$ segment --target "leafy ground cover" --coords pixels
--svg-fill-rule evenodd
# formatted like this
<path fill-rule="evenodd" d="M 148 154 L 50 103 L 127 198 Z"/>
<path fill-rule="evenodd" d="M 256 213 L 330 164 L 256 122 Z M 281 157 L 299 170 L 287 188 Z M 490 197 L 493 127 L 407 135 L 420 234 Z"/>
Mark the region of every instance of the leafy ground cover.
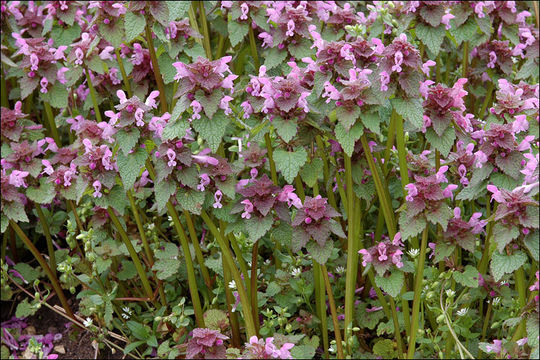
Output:
<path fill-rule="evenodd" d="M 538 196 L 539 168 L 538 3 L 509 1 L 253 2 L 237 1 L 149 2 L 2 1 L 1 6 L 1 300 L 12 311 L 2 312 L 2 358 L 120 357 L 157 358 L 539 358 Z"/>

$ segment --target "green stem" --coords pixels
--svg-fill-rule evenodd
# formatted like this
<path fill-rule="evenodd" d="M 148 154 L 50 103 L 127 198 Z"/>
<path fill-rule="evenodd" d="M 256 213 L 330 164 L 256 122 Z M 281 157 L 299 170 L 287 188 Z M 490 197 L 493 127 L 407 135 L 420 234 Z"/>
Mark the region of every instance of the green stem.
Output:
<path fill-rule="evenodd" d="M 1 71 L 2 71 L 0 83 L 1 101 L 1 106 L 7 108 L 9 108 L 8 94 L 7 89 L 6 77 L 5 77 L 3 68 L 3 66 Z"/>
<path fill-rule="evenodd" d="M 328 350 L 329 346 L 328 329 L 327 320 L 326 305 L 326 301 L 324 281 L 322 278 L 322 273 L 321 266 L 315 261 L 313 261 L 314 281 L 315 285 L 316 303 L 317 315 L 321 322 L 321 332 L 323 339 L 324 358 L 328 359 L 329 357 Z"/>
<path fill-rule="evenodd" d="M 347 347 L 349 350 L 349 338 L 352 332 L 352 326 L 354 315 L 354 304 L 355 300 L 354 296 L 356 287 L 356 281 L 358 269 L 358 252 L 357 243 L 354 238 L 355 232 L 355 221 L 358 221 L 360 228 L 361 217 L 355 211 L 355 206 L 358 202 L 353 195 L 352 173 L 351 160 L 350 156 L 344 154 L 347 201 L 348 206 L 347 213 L 348 228 L 347 231 L 347 268 L 346 277 L 345 300 L 345 331 L 344 336 Z"/>
<path fill-rule="evenodd" d="M 469 48 L 469 42 L 467 41 L 466 40 L 463 44 L 462 63 L 462 77 L 465 78 L 467 77 L 468 69 Z"/>
<path fill-rule="evenodd" d="M 76 319 L 69 305 L 62 289 L 59 283 L 57 278 L 51 270 L 49 266 L 46 261 L 32 242 L 26 235 L 23 231 L 18 224 L 11 220 L 9 220 L 9 224 L 23 242 L 28 248 L 36 259 L 44 271 L 51 282 L 52 286 L 58 297 L 66 313 L 71 319 Z"/>
<path fill-rule="evenodd" d="M 302 181 L 300 177 L 300 174 L 298 174 L 295 178 L 296 190 L 299 197 L 302 201 L 303 203 L 305 199 L 305 193 Z"/>
<path fill-rule="evenodd" d="M 203 1 L 199 1 L 199 10 L 202 30 L 204 38 L 203 45 L 205 49 L 206 55 L 208 60 L 212 60 L 212 54 L 210 44 L 210 38 L 206 16 L 206 14 Z"/>
<path fill-rule="evenodd" d="M 200 34 L 200 32 L 198 24 L 196 18 L 195 12 L 194 10 L 195 2 L 192 2 L 192 3 L 188 10 L 188 15 L 190 23 L 190 26 L 194 29 L 196 33 Z M 195 37 L 195 41 L 200 45 L 202 45 L 202 41 L 200 37 Z"/>
<path fill-rule="evenodd" d="M 98 123 L 103 121 L 102 120 L 101 115 L 97 101 L 97 96 L 96 91 L 93 85 L 91 80 L 90 73 L 87 67 L 85 66 L 84 68 L 87 81 L 90 92 L 91 97 L 94 108 L 95 115 Z"/>
<path fill-rule="evenodd" d="M 383 209 L 383 213 L 387 227 L 390 238 L 394 237 L 396 232 L 396 228 L 395 221 L 393 215 L 393 210 L 389 199 L 386 192 L 379 173 L 377 168 L 373 160 L 373 156 L 370 149 L 364 133 L 361 137 L 361 141 L 366 158 L 375 183 L 376 190 L 378 195 L 380 204 Z"/>
<path fill-rule="evenodd" d="M 113 209 L 109 207 L 107 210 L 109 215 L 128 251 L 132 259 L 142 283 L 145 292 L 150 301 L 153 297 L 153 292 L 148 279 L 145 271 L 139 258 L 137 253 L 132 244 L 126 232 L 122 226 Z"/>
<path fill-rule="evenodd" d="M 154 263 L 154 259 L 152 250 L 150 248 L 146 235 L 143 224 L 140 217 L 136 204 L 135 200 L 130 189 L 129 191 L 128 189 L 127 194 L 137 227 L 143 243 L 144 250 L 151 268 Z M 163 288 L 162 284 L 156 276 L 156 281 L 158 285 L 159 289 L 160 299 L 163 306 L 167 306 L 167 302 L 165 294 Z"/>
<path fill-rule="evenodd" d="M 155 79 L 158 87 L 160 99 L 160 103 L 162 114 L 167 113 L 167 101 L 165 92 L 165 88 L 163 80 L 159 67 L 159 65 L 153 44 L 152 33 L 150 28 L 148 19 L 147 18 L 146 31 L 146 38 L 147 42 L 153 70 Z"/>
<path fill-rule="evenodd" d="M 232 331 L 232 343 L 233 347 L 239 348 L 241 345 L 241 340 L 239 326 L 239 322 L 237 312 L 232 312 L 232 304 L 235 304 L 235 299 L 230 288 L 229 289 L 228 285 L 231 281 L 231 271 L 224 260 L 222 263 L 224 275 L 225 287 L 226 303 L 229 316 L 229 321 Z"/>
<path fill-rule="evenodd" d="M 201 270 L 202 275 L 205 283 L 208 288 L 208 291 L 212 289 L 210 276 L 207 268 L 204 262 L 204 257 L 197 236 L 192 218 L 188 211 L 184 210 L 183 213 L 187 225 L 191 240 L 194 248 L 197 261 Z"/>
<path fill-rule="evenodd" d="M 242 280 L 239 272 L 235 264 L 228 245 L 217 228 L 214 223 L 208 215 L 205 210 L 201 210 L 201 216 L 208 227 L 218 242 L 221 249 L 224 261 L 227 262 L 229 269 L 231 270 L 232 276 L 236 283 L 242 307 L 246 328 L 246 332 L 248 337 L 256 335 L 256 328 L 254 322 L 253 314 L 251 310 L 250 302 L 248 297 Z"/>
<path fill-rule="evenodd" d="M 524 309 L 527 303 L 527 299 L 526 295 L 527 289 L 527 284 L 524 271 L 522 266 L 514 272 L 515 284 L 516 291 L 518 292 L 518 298 L 520 309 Z M 522 319 L 517 329 L 512 338 L 512 341 L 516 341 L 521 338 L 522 338 L 525 332 L 526 326 L 526 320 L 525 316 L 522 316 Z"/>
<path fill-rule="evenodd" d="M 487 108 L 488 108 L 490 101 L 491 103 L 492 94 L 494 87 L 494 86 L 493 82 L 489 82 L 487 87 L 486 94 L 482 107 L 480 111 L 476 116 L 478 118 L 482 120 L 484 116 Z"/>
<path fill-rule="evenodd" d="M 413 305 L 411 321 L 411 325 L 410 338 L 407 356 L 409 358 L 413 358 L 414 356 L 416 344 L 416 337 L 419 324 L 419 311 L 421 299 L 421 292 L 423 279 L 423 275 L 426 251 L 427 246 L 428 234 L 428 229 L 427 225 L 423 232 L 418 263 L 418 267 L 416 270 L 416 274 Z"/>
<path fill-rule="evenodd" d="M 330 308 L 332 318 L 334 327 L 334 331 L 337 349 L 338 359 L 344 359 L 343 347 L 341 334 L 339 326 L 338 317 L 332 289 L 330 283 L 326 266 L 323 264 L 321 264 L 321 269 L 327 292 Z"/>
<path fill-rule="evenodd" d="M 128 97 L 131 98 L 132 96 L 132 92 L 128 77 L 124 67 L 120 52 L 118 48 L 115 48 L 115 52 L 117 61 L 119 65 L 120 70 L 124 83 L 125 88 L 128 94 Z"/>
<path fill-rule="evenodd" d="M 57 127 L 55 123 L 54 116 L 52 109 L 49 103 L 44 101 L 43 105 L 46 113 L 50 128 L 52 136 L 58 146 L 62 146 L 61 142 Z"/>
<path fill-rule="evenodd" d="M 328 191 L 328 186 L 333 186 L 329 182 L 329 177 L 330 177 L 329 173 L 328 158 L 327 158 L 324 144 L 320 135 L 316 135 L 316 141 L 319 154 L 323 161 L 323 172 L 324 188 L 326 192 L 329 202 L 332 207 L 337 210 L 338 209 L 337 205 L 333 191 Z"/>
<path fill-rule="evenodd" d="M 235 255 L 240 267 L 240 270 L 246 280 L 247 291 L 249 296 L 251 297 L 251 283 L 247 280 L 250 278 L 248 269 L 247 264 L 243 256 L 242 252 L 234 235 L 233 234 L 229 234 L 228 238 L 235 254 Z"/>
<path fill-rule="evenodd" d="M 278 180 L 275 163 L 273 157 L 273 150 L 269 133 L 267 132 L 265 135 L 265 143 L 266 145 L 268 158 L 271 172 L 271 177 L 274 184 L 274 185 L 278 185 Z"/>
<path fill-rule="evenodd" d="M 484 341 L 486 337 L 487 329 L 489 325 L 490 317 L 492 309 L 492 302 L 489 302 L 486 314 L 485 316 L 482 330 L 482 334 L 481 341 Z"/>
<path fill-rule="evenodd" d="M 50 260 L 50 266 L 51 270 L 56 278 L 56 261 L 54 249 L 53 242 L 50 232 L 49 226 L 46 218 L 42 210 L 40 205 L 36 203 L 35 205 L 36 211 L 38 215 L 46 238 L 48 251 Z"/>
<path fill-rule="evenodd" d="M 249 25 L 249 35 L 250 45 L 252 56 L 254 60 L 254 64 L 257 71 L 257 73 L 260 66 L 260 61 L 258 55 L 255 38 L 253 29 L 251 25 Z"/>
<path fill-rule="evenodd" d="M 402 358 L 403 356 L 403 345 L 399 326 L 399 322 L 397 316 L 396 306 L 394 301 L 392 297 L 390 296 L 389 298 L 390 306 L 392 309 L 392 318 L 394 326 L 396 339 L 397 340 L 398 354 L 398 358 Z"/>
<path fill-rule="evenodd" d="M 254 319 L 258 319 L 258 296 L 257 292 L 258 288 L 257 283 L 257 269 L 258 251 L 259 243 L 260 242 L 256 241 L 253 246 L 252 253 L 252 259 L 250 280 L 251 286 L 251 307 Z M 255 321 L 255 327 L 258 336 L 259 330 L 259 321 Z"/>

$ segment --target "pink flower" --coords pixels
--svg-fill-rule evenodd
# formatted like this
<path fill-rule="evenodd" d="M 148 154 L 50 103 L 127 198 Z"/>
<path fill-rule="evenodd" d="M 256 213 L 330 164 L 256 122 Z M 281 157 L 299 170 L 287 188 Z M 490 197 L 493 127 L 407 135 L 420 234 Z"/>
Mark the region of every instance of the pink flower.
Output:
<path fill-rule="evenodd" d="M 167 163 L 167 164 L 169 167 L 173 167 L 176 166 L 177 162 L 175 160 L 176 158 L 176 154 L 174 150 L 170 149 L 168 149 L 166 153 L 166 157 L 167 156 L 169 160 Z"/>
<path fill-rule="evenodd" d="M 290 37 L 294 36 L 295 24 L 293 20 L 289 20 L 287 23 L 287 30 L 286 35 Z"/>
<path fill-rule="evenodd" d="M 382 92 L 388 91 L 388 85 L 390 81 L 390 77 L 388 73 L 385 71 L 384 71 L 379 74 L 381 84 L 380 91 L 384 91 Z"/>
<path fill-rule="evenodd" d="M 490 201 L 495 200 L 500 203 L 504 203 L 504 199 L 501 193 L 495 185 L 487 185 L 487 190 L 493 194 Z"/>
<path fill-rule="evenodd" d="M 143 124 L 145 124 L 143 120 L 144 116 L 144 110 L 140 108 L 137 108 L 135 112 L 136 125 L 140 127 L 145 125 Z"/>
<path fill-rule="evenodd" d="M 502 348 L 502 341 L 500 340 L 494 340 L 492 346 L 491 344 L 486 346 L 486 349 L 488 353 L 494 352 L 492 353 L 498 354 L 501 352 Z"/>
<path fill-rule="evenodd" d="M 47 93 L 48 91 L 47 87 L 49 82 L 48 81 L 46 77 L 43 77 L 40 81 L 40 85 L 41 87 L 40 92 L 43 93 Z"/>
<path fill-rule="evenodd" d="M 102 193 L 100 191 L 102 187 L 102 185 L 99 180 L 95 180 L 92 185 L 95 191 L 94 190 L 93 196 L 94 198 L 98 198 L 102 197 Z"/>
<path fill-rule="evenodd" d="M 246 20 L 248 19 L 247 15 L 249 11 L 249 7 L 247 3 L 243 2 L 240 6 L 241 10 L 241 16 L 238 18 L 241 20 Z"/>
<path fill-rule="evenodd" d="M 517 115 L 516 117 L 515 115 L 515 120 L 512 124 L 512 132 L 517 133 L 528 130 L 529 126 L 529 124 L 527 120 L 526 115 Z"/>
<path fill-rule="evenodd" d="M 157 104 L 155 100 L 160 94 L 158 90 L 155 90 L 150 93 L 145 102 L 146 105 L 152 108 L 157 108 Z"/>
<path fill-rule="evenodd" d="M 429 68 L 436 65 L 436 62 L 432 60 L 427 60 L 422 66 L 422 71 L 423 71 L 425 75 L 429 77 L 430 73 L 430 69 Z"/>
<path fill-rule="evenodd" d="M 50 176 L 51 175 L 54 173 L 54 170 L 51 164 L 48 160 L 43 159 L 42 162 L 42 163 L 45 167 L 44 172 L 43 170 L 42 174 L 46 174 Z"/>
<path fill-rule="evenodd" d="M 249 219 L 251 218 L 251 213 L 252 213 L 254 209 L 253 205 L 250 201 L 249 199 L 244 199 L 246 200 L 241 201 L 241 204 L 244 204 L 244 211 L 241 215 L 242 218 Z"/>
<path fill-rule="evenodd" d="M 205 173 L 204 173 L 199 176 L 200 178 L 200 182 L 197 186 L 197 189 L 200 191 L 204 191 L 206 186 L 210 184 L 210 180 L 209 176 Z"/>
<path fill-rule="evenodd" d="M 489 54 L 489 63 L 487 65 L 488 68 L 494 68 L 497 60 L 497 56 L 495 52 L 493 51 L 492 50 Z"/>
<path fill-rule="evenodd" d="M 451 27 L 450 23 L 451 22 L 449 21 L 456 17 L 450 13 L 450 9 L 446 9 L 446 14 L 442 16 L 441 23 L 445 25 L 446 25 L 446 30 L 449 30 Z"/>
<path fill-rule="evenodd" d="M 453 199 L 453 191 L 458 188 L 458 186 L 454 184 L 449 184 L 443 191 L 443 196 Z"/>
<path fill-rule="evenodd" d="M 233 112 L 232 111 L 229 106 L 229 102 L 234 99 L 232 97 L 225 95 L 221 100 L 219 106 L 220 109 L 224 110 L 224 114 L 229 115 Z"/>
<path fill-rule="evenodd" d="M 191 106 L 193 110 L 193 114 L 191 118 L 191 120 L 197 119 L 201 119 L 201 115 L 199 113 L 201 112 L 202 108 L 201 104 L 196 100 L 193 100 L 190 105 Z"/>
<path fill-rule="evenodd" d="M 223 195 L 221 191 L 219 190 L 217 190 L 214 195 L 215 202 L 213 205 L 214 208 L 222 208 L 221 200 L 222 200 Z"/>
<path fill-rule="evenodd" d="M 284 202 L 286 201 L 289 208 L 293 205 L 294 206 L 298 209 L 302 207 L 302 203 L 299 197 L 294 193 L 295 189 L 292 185 L 285 185 L 282 192 L 277 196 L 278 201 Z"/>
<path fill-rule="evenodd" d="M 21 187 L 27 188 L 28 186 L 23 179 L 29 175 L 29 172 L 25 171 L 13 170 L 9 177 L 8 183 L 18 188 L 19 187 L 23 186 Z"/>
<path fill-rule="evenodd" d="M 406 200 L 410 202 L 414 201 L 414 195 L 415 197 L 418 193 L 418 191 L 415 185 L 410 183 L 405 186 L 405 188 L 408 192 L 408 195 L 406 196 Z"/>

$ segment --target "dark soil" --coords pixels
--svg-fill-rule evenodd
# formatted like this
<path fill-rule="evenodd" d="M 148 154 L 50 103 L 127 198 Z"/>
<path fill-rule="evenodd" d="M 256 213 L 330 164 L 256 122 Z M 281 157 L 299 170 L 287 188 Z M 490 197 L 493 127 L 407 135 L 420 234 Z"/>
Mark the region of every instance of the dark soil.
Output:
<path fill-rule="evenodd" d="M 25 320 L 28 325 L 27 329 L 33 326 L 36 335 L 44 335 L 48 333 L 61 333 L 63 336 L 61 340 L 54 342 L 54 346 L 63 346 L 65 353 L 63 354 L 57 351 L 51 352 L 58 354 L 58 359 L 124 359 L 124 354 L 117 350 L 115 354 L 112 354 L 110 349 L 106 346 L 97 353 L 92 345 L 93 335 L 88 331 L 79 329 L 75 326 L 65 326 L 71 322 L 65 318 L 43 305 L 38 312 Z M 15 313 L 17 304 L 23 300 L 25 295 L 19 295 L 8 301 L 1 301 L 1 321 L 9 320 Z M 55 305 L 60 302 L 55 298 L 50 301 L 50 305 Z M 69 299 L 70 304 L 75 299 Z M 77 305 L 72 307 L 76 309 Z"/>

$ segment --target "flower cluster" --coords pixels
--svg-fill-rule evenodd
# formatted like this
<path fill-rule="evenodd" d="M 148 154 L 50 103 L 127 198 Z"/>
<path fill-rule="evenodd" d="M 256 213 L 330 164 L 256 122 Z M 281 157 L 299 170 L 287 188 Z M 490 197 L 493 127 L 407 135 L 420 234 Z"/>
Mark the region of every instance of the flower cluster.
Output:
<path fill-rule="evenodd" d="M 274 338 L 272 337 L 258 339 L 256 336 L 252 336 L 249 341 L 246 345 L 246 349 L 243 354 L 241 358 L 244 359 L 292 359 L 290 351 L 295 345 L 291 343 L 283 343 L 280 348 L 274 344 Z"/>
<path fill-rule="evenodd" d="M 368 264 L 372 264 L 376 272 L 382 277 L 394 265 L 398 268 L 402 268 L 404 265 L 401 258 L 403 254 L 404 245 L 401 240 L 401 233 L 397 232 L 392 241 L 388 240 L 384 240 L 373 246 L 367 249 L 362 249 L 357 252 L 363 256 L 362 266 L 366 267 Z"/>
<path fill-rule="evenodd" d="M 186 358 L 193 359 L 216 359 L 225 358 L 226 354 L 226 350 L 223 341 L 230 338 L 220 333 L 219 331 L 205 328 L 195 328 L 192 332 L 192 337 L 187 343 Z"/>

